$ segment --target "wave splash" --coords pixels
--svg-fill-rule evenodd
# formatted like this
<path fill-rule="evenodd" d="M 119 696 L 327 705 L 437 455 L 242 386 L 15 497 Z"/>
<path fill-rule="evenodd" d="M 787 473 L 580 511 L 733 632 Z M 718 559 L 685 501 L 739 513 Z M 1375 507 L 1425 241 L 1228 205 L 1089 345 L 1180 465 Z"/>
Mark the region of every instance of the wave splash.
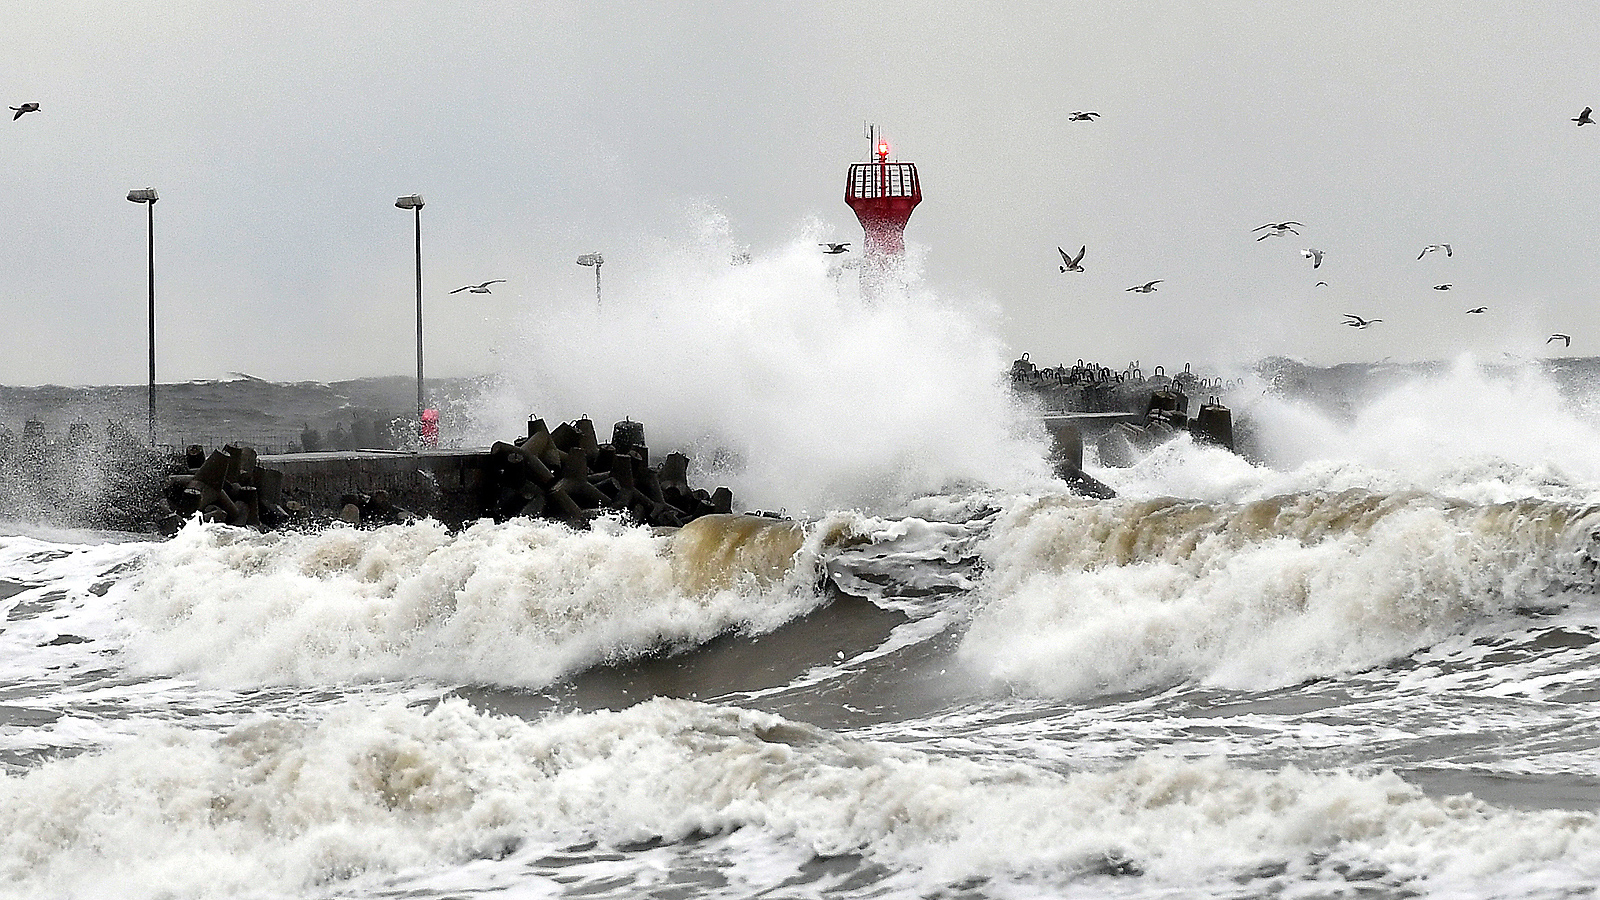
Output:
<path fill-rule="evenodd" d="M 1056 773 L 1023 764 L 996 765 L 844 738 L 769 714 L 659 698 L 624 710 L 557 717 L 534 723 L 486 715 L 454 700 L 423 710 L 392 704 L 334 710 L 319 722 L 267 717 L 217 734 L 170 728 L 0 780 L 0 876 L 25 892 L 197 897 L 340 890 L 389 890 L 448 872 L 453 892 L 467 894 L 538 869 L 542 860 L 596 842 L 609 850 L 603 873 L 575 865 L 560 869 L 563 883 L 594 877 L 593 887 L 654 883 L 665 867 L 704 868 L 694 855 L 736 845 L 742 858 L 764 857 L 764 863 L 726 871 L 742 897 L 796 883 L 816 861 L 828 861 L 895 893 L 924 894 L 979 878 L 1000 886 L 1099 889 L 1154 897 L 1211 883 L 1279 894 L 1338 881 L 1379 893 L 1458 889 L 1475 896 L 1530 876 L 1546 885 L 1582 885 L 1600 875 L 1600 828 L 1591 814 L 1504 811 L 1467 797 L 1428 798 L 1395 776 L 1246 770 L 1222 762 L 1146 757 L 1100 772 Z"/>
<path fill-rule="evenodd" d="M 1044 432 L 1006 387 L 1009 356 L 990 323 L 999 314 L 985 303 L 946 300 L 912 281 L 864 303 L 854 286 L 855 273 L 817 250 L 818 228 L 812 225 L 792 243 L 733 267 L 728 264 L 731 240 L 712 226 L 698 244 L 657 252 L 630 282 L 607 294 L 605 304 L 528 318 L 498 392 L 485 398 L 485 417 L 495 419 L 500 434 L 517 433 L 530 411 L 556 419 L 585 414 L 604 422 L 630 417 L 647 424 L 652 448 L 684 449 L 693 455 L 696 478 L 729 485 L 744 508 L 767 508 L 814 516 L 842 508 L 885 508 L 915 496 L 971 484 L 1008 485 L 1046 478 Z"/>
<path fill-rule="evenodd" d="M 1490 365 L 1468 355 L 1434 369 L 1405 373 L 1373 369 L 1362 379 L 1340 387 L 1337 396 L 1318 400 L 1291 389 L 1269 389 L 1240 405 L 1252 426 L 1261 457 L 1271 468 L 1301 478 L 1299 485 L 1276 484 L 1276 491 L 1364 486 L 1382 490 L 1421 490 L 1489 504 L 1532 496 L 1576 502 L 1600 502 L 1600 411 L 1591 400 L 1593 372 L 1563 370 L 1527 363 Z"/>
<path fill-rule="evenodd" d="M 1600 510 L 1532 499 L 1483 507 L 1427 495 L 1352 490 L 1338 493 L 1304 492 L 1233 505 L 1168 499 L 1098 503 L 1058 497 L 1020 504 L 1001 517 L 982 551 L 990 570 L 976 592 L 974 619 L 961 647 L 965 660 L 989 676 L 1032 693 L 1050 696 L 1084 696 L 1195 682 L 1222 688 L 1266 689 L 1369 668 L 1523 608 L 1547 606 L 1568 591 L 1595 589 Z"/>
<path fill-rule="evenodd" d="M 712 534 L 716 521 L 697 526 L 694 543 L 675 548 L 673 538 L 604 518 L 585 532 L 542 521 L 514 519 L 504 523 L 480 522 L 454 534 L 433 521 L 368 530 L 335 528 L 313 533 L 261 533 L 196 522 L 151 550 L 143 568 L 121 596 L 130 665 L 139 673 L 183 673 L 225 686 L 341 684 L 355 681 L 416 679 L 537 688 L 595 665 L 698 644 L 727 631 L 761 634 L 820 605 L 815 562 L 825 532 L 801 532 L 789 522 Z"/>

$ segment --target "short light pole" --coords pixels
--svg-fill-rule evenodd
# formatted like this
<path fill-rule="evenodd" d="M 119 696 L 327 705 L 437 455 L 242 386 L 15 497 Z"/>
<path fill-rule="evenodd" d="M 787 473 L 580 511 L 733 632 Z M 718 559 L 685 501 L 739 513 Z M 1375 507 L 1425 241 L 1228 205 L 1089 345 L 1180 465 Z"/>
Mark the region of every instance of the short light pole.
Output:
<path fill-rule="evenodd" d="M 417 427 L 420 435 L 425 407 L 424 385 L 423 328 L 422 258 L 420 228 L 420 212 L 424 205 L 424 199 L 419 195 L 413 194 L 400 197 L 395 202 L 397 208 L 414 210 L 415 216 L 416 308 L 417 375 L 416 379 L 417 401 Z"/>
<path fill-rule="evenodd" d="M 148 414 L 149 442 L 153 448 L 156 442 L 156 421 L 155 406 L 156 386 L 155 305 L 155 275 L 153 241 L 153 208 L 158 199 L 158 191 L 148 188 L 131 190 L 126 197 L 129 201 L 147 205 L 148 231 Z"/>
<path fill-rule="evenodd" d="M 601 270 L 604 260 L 602 255 L 598 252 L 581 255 L 576 259 L 577 264 L 584 266 L 592 266 L 596 273 L 596 291 L 597 309 L 601 304 Z"/>

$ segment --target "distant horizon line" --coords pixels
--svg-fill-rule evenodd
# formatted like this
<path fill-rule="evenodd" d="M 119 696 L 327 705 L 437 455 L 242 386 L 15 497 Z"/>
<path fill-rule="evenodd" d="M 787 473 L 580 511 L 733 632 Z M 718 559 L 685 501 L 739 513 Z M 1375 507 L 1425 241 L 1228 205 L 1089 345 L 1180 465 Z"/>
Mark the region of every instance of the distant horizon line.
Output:
<path fill-rule="evenodd" d="M 312 384 L 329 385 L 391 381 L 415 383 L 415 375 L 405 374 L 359 376 L 324 380 L 320 379 L 278 380 L 263 378 L 243 373 L 228 373 L 236 377 L 196 378 L 179 381 L 156 381 L 157 388 L 249 382 L 288 386 Z M 25 384 L 0 381 L 0 389 L 62 388 L 67 389 L 122 388 L 144 390 L 148 389 L 148 382 L 130 383 L 110 382 L 92 383 L 35 382 Z M 426 376 L 423 383 L 471 381 L 501 377 L 501 373 L 482 373 L 471 375 Z"/>
<path fill-rule="evenodd" d="M 325 379 L 309 378 L 293 380 L 280 380 L 265 378 L 241 372 L 229 372 L 228 377 L 194 378 L 178 381 L 156 381 L 157 388 L 245 382 L 290 386 L 311 384 L 331 385 L 393 381 L 415 383 L 415 374 L 368 375 Z M 1332 369 L 1344 366 L 1423 366 L 1451 364 L 1460 357 L 1398 360 L 1387 357 L 1377 360 L 1348 360 L 1336 362 L 1311 362 L 1304 358 L 1277 354 L 1268 354 L 1246 364 L 1244 368 L 1255 369 L 1267 364 L 1289 363 L 1307 368 Z M 121 388 L 147 390 L 148 383 L 101 382 L 97 383 L 47 381 L 24 383 L 0 381 L 0 390 L 57 388 L 64 389 L 98 389 Z M 1507 353 L 1500 353 L 1493 357 L 1479 357 L 1478 362 L 1487 365 L 1514 363 L 1546 363 L 1600 358 L 1595 355 L 1569 355 L 1557 357 L 1513 356 Z M 504 377 L 502 372 L 480 372 L 475 374 L 426 376 L 423 383 L 473 382 Z"/>

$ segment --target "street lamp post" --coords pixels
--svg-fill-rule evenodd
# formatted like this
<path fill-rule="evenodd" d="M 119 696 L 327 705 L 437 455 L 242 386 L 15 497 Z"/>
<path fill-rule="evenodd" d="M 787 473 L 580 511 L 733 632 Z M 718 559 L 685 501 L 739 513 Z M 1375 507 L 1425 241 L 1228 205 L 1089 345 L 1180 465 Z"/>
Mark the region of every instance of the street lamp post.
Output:
<path fill-rule="evenodd" d="M 159 194 L 151 188 L 131 190 L 126 197 L 129 201 L 147 205 L 148 231 L 148 409 L 149 444 L 155 447 L 155 407 L 156 359 L 155 336 L 155 275 L 153 241 L 153 210 Z"/>
<path fill-rule="evenodd" d="M 424 388 L 423 333 L 422 257 L 420 230 L 420 212 L 424 205 L 424 199 L 417 193 L 400 197 L 395 202 L 397 208 L 414 210 L 415 216 L 416 303 L 417 374 L 416 379 L 417 401 L 417 425 L 420 434 L 425 409 Z"/>
<path fill-rule="evenodd" d="M 596 291 L 597 309 L 601 304 L 601 267 L 604 261 L 603 257 L 599 252 L 580 255 L 576 261 L 578 265 L 594 267 L 596 274 Z"/>

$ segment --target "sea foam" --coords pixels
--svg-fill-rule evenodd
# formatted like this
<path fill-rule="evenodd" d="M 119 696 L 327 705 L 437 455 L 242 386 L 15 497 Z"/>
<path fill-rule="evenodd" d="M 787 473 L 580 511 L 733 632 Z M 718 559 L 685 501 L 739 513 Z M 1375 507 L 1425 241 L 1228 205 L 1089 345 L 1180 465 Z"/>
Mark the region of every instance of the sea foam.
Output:
<path fill-rule="evenodd" d="M 694 645 L 729 630 L 762 633 L 817 606 L 816 546 L 787 544 L 793 565 L 781 573 L 764 546 L 755 561 L 759 574 L 724 571 L 739 558 L 720 548 L 714 559 L 696 560 L 671 552 L 671 538 L 605 518 L 585 532 L 538 520 L 514 519 L 504 523 L 480 522 L 454 534 L 432 521 L 367 530 L 338 527 L 311 533 L 271 533 L 192 523 L 170 540 L 152 547 L 137 579 L 118 588 L 130 665 L 141 674 L 178 673 L 225 686 L 339 684 L 353 681 L 429 678 L 445 681 L 536 687 L 605 662 Z"/>
<path fill-rule="evenodd" d="M 1101 771 L 1057 773 L 1020 763 L 997 765 L 848 739 L 764 713 L 659 698 L 622 711 L 563 716 L 532 723 L 486 715 L 454 700 L 425 711 L 392 703 L 370 708 L 352 705 L 314 722 L 265 717 L 219 734 L 167 728 L 90 755 L 48 763 L 21 776 L 0 777 L 0 873 L 7 893 L 185 897 L 301 894 L 308 890 L 390 890 L 447 869 L 459 887 L 488 888 L 513 869 L 524 884 L 540 858 L 590 840 L 617 850 L 596 888 L 644 879 L 677 854 L 732 838 L 791 847 L 790 864 L 857 856 L 881 869 L 861 872 L 909 895 L 982 879 L 1000 890 L 1101 891 L 1153 896 L 1210 885 L 1289 893 L 1327 883 L 1386 893 L 1440 890 L 1486 896 L 1518 878 L 1574 889 L 1600 876 L 1600 829 L 1590 814 L 1504 811 L 1467 797 L 1428 798 L 1394 775 L 1246 770 L 1220 761 L 1145 757 Z M 767 853 L 765 868 L 728 869 L 733 897 L 772 890 L 800 873 L 781 871 L 782 854 Z M 584 876 L 576 867 L 559 873 L 567 883 Z"/>
<path fill-rule="evenodd" d="M 974 595 L 975 613 L 961 652 L 977 670 L 1006 683 L 1047 696 L 1075 696 L 1143 689 L 1191 681 L 1220 687 L 1266 689 L 1371 667 L 1528 606 L 1546 605 L 1554 592 L 1593 589 L 1598 513 L 1592 508 L 1535 500 L 1479 507 L 1425 495 L 1350 490 L 1338 493 L 1307 492 L 1236 504 L 1173 500 L 1090 502 L 1060 496 L 1017 505 L 999 520 L 983 551 L 990 570 Z"/>
<path fill-rule="evenodd" d="M 1360 384 L 1311 385 L 1299 393 L 1249 377 L 1223 397 L 1232 409 L 1240 455 L 1197 444 L 1185 436 L 1160 446 L 1128 468 L 1097 468 L 1090 445 L 1091 472 L 1125 497 L 1143 499 L 1166 496 L 1225 501 L 1255 500 L 1293 492 L 1361 489 L 1390 492 L 1424 492 L 1486 505 L 1531 497 L 1574 503 L 1600 503 L 1600 410 L 1587 400 L 1589 387 L 1530 363 L 1489 365 L 1468 355 L 1441 367 L 1414 371 L 1373 370 Z"/>

